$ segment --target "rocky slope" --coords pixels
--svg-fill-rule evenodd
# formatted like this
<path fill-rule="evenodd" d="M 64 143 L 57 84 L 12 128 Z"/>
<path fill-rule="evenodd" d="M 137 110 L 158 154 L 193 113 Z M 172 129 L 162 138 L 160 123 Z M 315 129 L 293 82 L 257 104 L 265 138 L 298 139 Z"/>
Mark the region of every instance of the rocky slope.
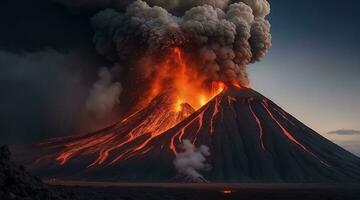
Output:
<path fill-rule="evenodd" d="M 73 194 L 63 191 L 56 191 L 48 186 L 42 183 L 41 180 L 33 176 L 27 172 L 23 166 L 19 166 L 12 162 L 10 158 L 11 154 L 7 146 L 1 146 L 0 149 L 0 199 L 3 200 L 41 200 L 57 200 L 76 199 Z"/>
<path fill-rule="evenodd" d="M 204 106 L 173 127 L 161 133 L 149 133 L 141 132 L 141 137 L 131 138 L 115 125 L 98 132 L 78 137 L 53 140 L 36 147 L 42 151 L 37 154 L 39 159 L 32 166 L 33 172 L 40 176 L 49 178 L 128 181 L 140 182 L 163 181 L 173 181 L 178 175 L 174 165 L 174 161 L 181 150 L 181 145 L 185 139 L 190 140 L 197 147 L 204 145 L 209 148 L 211 156 L 205 158 L 212 168 L 205 172 L 201 172 L 204 178 L 212 182 L 346 182 L 351 183 L 360 181 L 360 159 L 317 133 L 302 123 L 264 96 L 251 89 L 228 88 Z M 144 110 L 138 115 L 146 119 L 154 111 L 158 112 L 156 106 Z M 139 122 L 136 117 L 131 119 L 127 127 L 136 130 Z M 113 146 L 110 150 L 103 150 L 103 146 Z M 62 162 L 66 158 L 68 162 Z"/>

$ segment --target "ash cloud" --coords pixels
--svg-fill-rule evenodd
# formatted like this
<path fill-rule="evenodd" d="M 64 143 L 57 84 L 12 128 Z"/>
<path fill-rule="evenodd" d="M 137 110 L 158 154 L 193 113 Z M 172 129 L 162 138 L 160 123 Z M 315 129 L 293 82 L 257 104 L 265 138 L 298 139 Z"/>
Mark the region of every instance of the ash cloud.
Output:
<path fill-rule="evenodd" d="M 265 0 L 241 0 L 237 1 L 225 0 L 171 0 L 167 1 L 161 0 L 130 0 L 126 1 L 120 0 L 111 1 L 87 0 L 57 0 L 62 3 L 73 8 L 89 8 L 101 10 L 91 19 L 95 32 L 94 41 L 97 51 L 106 58 L 115 62 L 125 63 L 131 60 L 140 60 L 144 56 L 157 57 L 173 47 L 181 47 L 186 52 L 198 60 L 196 71 L 208 80 L 228 82 L 236 82 L 241 84 L 248 85 L 247 65 L 261 60 L 266 54 L 271 45 L 270 23 L 265 18 L 270 12 L 270 4 Z M 146 66 L 148 70 L 156 73 L 156 66 Z M 141 69 L 138 76 L 145 74 Z"/>
<path fill-rule="evenodd" d="M 338 129 L 340 130 L 332 131 L 331 131 L 326 134 L 330 134 L 343 135 L 360 135 L 360 130 L 346 129 Z"/>
<path fill-rule="evenodd" d="M 203 145 L 198 148 L 197 148 L 188 140 L 184 140 L 182 145 L 179 147 L 184 151 L 177 154 L 175 159 L 174 162 L 175 167 L 179 173 L 186 176 L 191 178 L 193 180 L 203 182 L 201 181 L 205 180 L 203 176 L 198 172 L 204 170 L 208 170 L 212 167 L 207 163 L 206 162 L 206 157 L 211 155 L 210 154 L 209 149 L 207 146 Z"/>

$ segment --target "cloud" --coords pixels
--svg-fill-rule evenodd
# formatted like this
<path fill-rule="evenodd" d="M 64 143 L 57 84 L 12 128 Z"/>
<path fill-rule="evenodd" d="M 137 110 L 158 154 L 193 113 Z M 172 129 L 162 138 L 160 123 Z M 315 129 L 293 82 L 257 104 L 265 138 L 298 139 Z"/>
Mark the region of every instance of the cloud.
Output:
<path fill-rule="evenodd" d="M 338 129 L 340 130 L 332 131 L 331 131 L 326 134 L 330 134 L 343 135 L 360 135 L 360 130 L 346 129 Z"/>
<path fill-rule="evenodd" d="M 202 182 L 205 180 L 203 176 L 199 173 L 199 171 L 204 170 L 210 170 L 210 166 L 207 162 L 206 164 L 206 159 L 205 157 L 210 155 L 209 149 L 206 145 L 202 145 L 198 148 L 188 140 L 184 140 L 183 143 L 180 148 L 184 151 L 179 153 L 178 153 L 175 158 L 174 163 L 175 167 L 181 175 L 184 175 L 193 180 L 191 181 Z"/>

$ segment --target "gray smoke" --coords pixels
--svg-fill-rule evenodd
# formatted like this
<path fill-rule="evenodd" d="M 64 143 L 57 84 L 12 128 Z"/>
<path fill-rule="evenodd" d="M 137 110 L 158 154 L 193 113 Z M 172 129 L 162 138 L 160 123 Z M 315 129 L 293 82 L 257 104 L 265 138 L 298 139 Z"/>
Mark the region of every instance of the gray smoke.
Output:
<path fill-rule="evenodd" d="M 115 106 L 119 104 L 119 97 L 121 93 L 122 89 L 120 82 L 114 82 L 112 73 L 117 72 L 119 67 L 115 65 L 115 67 L 111 69 L 105 68 L 107 67 L 100 68 L 98 73 L 99 79 L 94 83 L 93 87 L 90 92 L 87 100 L 85 104 L 86 109 L 91 115 L 98 119 L 101 119 L 108 116 L 112 113 Z"/>
<path fill-rule="evenodd" d="M 183 151 L 177 154 L 175 159 L 174 162 L 175 167 L 180 174 L 185 175 L 192 178 L 194 180 L 204 180 L 204 178 L 199 172 L 199 171 L 204 170 L 208 170 L 210 169 L 210 165 L 206 163 L 206 159 L 205 157 L 210 155 L 209 149 L 207 146 L 203 145 L 198 148 L 197 148 L 188 140 L 184 140 L 182 145 L 180 146 Z"/>
<path fill-rule="evenodd" d="M 270 12 L 270 4 L 265 0 L 161 0 L 138 0 L 134 1 L 112 0 L 103 1 L 97 0 L 57 0 L 73 7 L 108 8 L 101 11 L 92 18 L 92 22 L 95 32 L 94 41 L 97 51 L 108 59 L 119 62 L 134 60 L 140 60 L 139 55 L 159 55 L 174 47 L 181 47 L 189 54 L 199 59 L 196 71 L 209 80 L 220 80 L 226 82 L 235 82 L 247 85 L 248 81 L 246 66 L 251 63 L 258 61 L 265 56 L 271 45 L 270 23 L 265 18 Z"/>

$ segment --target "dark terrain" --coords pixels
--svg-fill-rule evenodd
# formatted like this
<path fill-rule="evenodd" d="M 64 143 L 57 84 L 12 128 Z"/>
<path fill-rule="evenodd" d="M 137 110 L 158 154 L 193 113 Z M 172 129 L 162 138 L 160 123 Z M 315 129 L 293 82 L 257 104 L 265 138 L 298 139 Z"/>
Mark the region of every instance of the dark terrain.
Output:
<path fill-rule="evenodd" d="M 10 158 L 10 152 L 6 146 L 0 147 L 0 200 L 82 200 L 188 200 L 212 200 L 210 199 L 218 200 L 242 199 L 261 200 L 273 199 L 280 200 L 304 200 L 355 200 L 360 199 L 360 185 L 334 185 L 312 184 L 229 184 L 225 183 L 221 184 L 186 184 L 164 183 L 125 183 L 103 182 L 60 181 L 52 179 L 44 183 L 39 179 L 28 173 L 25 168 L 12 162 Z"/>
<path fill-rule="evenodd" d="M 38 178 L 33 176 L 26 171 L 24 166 L 18 165 L 11 161 L 11 155 L 9 150 L 7 146 L 1 146 L 0 149 L 0 200 L 6 200 L 10 199 L 15 200 L 69 200 L 76 199 L 74 195 L 63 188 L 54 188 L 49 186 L 45 184 Z"/>
<path fill-rule="evenodd" d="M 135 184 L 87 183 L 93 186 L 87 186 L 78 182 L 79 183 L 67 184 L 73 186 L 61 187 L 62 188 L 67 188 L 75 193 L 80 200 L 103 200 L 107 199 L 116 200 L 203 200 L 228 200 L 232 199 L 243 200 L 356 200 L 360 199 L 360 186 L 342 186 L 328 185 L 306 184 L 218 184 L 156 184 Z M 228 190 L 232 192 L 227 194 L 223 190 Z M 75 186 L 73 185 L 84 185 L 82 186 Z"/>

